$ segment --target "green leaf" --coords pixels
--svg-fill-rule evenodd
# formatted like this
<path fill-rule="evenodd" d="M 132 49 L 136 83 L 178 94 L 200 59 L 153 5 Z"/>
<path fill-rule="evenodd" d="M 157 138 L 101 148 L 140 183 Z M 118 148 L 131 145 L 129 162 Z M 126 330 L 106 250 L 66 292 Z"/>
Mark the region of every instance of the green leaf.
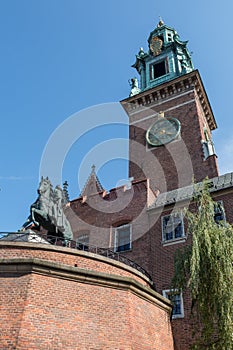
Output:
<path fill-rule="evenodd" d="M 212 199 L 209 193 L 208 180 L 205 180 L 202 186 L 198 185 L 195 190 L 195 199 L 197 207 L 197 212 L 193 213 L 187 210 L 186 215 L 188 222 L 188 231 L 192 236 L 192 246 L 176 252 L 175 257 L 175 271 L 172 283 L 172 288 L 181 289 L 185 290 L 188 286 L 192 299 L 192 314 L 201 324 L 195 337 L 193 349 L 224 350 L 228 350 L 232 348 L 233 340 L 233 290 L 232 286 L 233 276 L 233 227 L 229 224 L 222 223 L 218 224 L 214 221 L 214 213 L 215 203 Z"/>

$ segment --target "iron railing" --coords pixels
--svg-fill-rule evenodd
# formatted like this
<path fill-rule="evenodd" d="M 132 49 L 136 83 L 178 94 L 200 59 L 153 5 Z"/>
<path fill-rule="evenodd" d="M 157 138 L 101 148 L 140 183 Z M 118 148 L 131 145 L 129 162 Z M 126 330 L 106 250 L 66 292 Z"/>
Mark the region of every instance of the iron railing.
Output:
<path fill-rule="evenodd" d="M 103 248 L 86 243 L 82 243 L 60 237 L 40 233 L 22 232 L 0 232 L 0 241 L 23 242 L 35 243 L 50 244 L 57 246 L 61 246 L 73 249 L 86 251 L 92 253 L 100 255 L 118 261 L 127 265 L 137 270 L 150 279 L 152 283 L 152 278 L 148 272 L 138 264 L 132 260 L 129 259 L 123 255 L 108 248 Z"/>

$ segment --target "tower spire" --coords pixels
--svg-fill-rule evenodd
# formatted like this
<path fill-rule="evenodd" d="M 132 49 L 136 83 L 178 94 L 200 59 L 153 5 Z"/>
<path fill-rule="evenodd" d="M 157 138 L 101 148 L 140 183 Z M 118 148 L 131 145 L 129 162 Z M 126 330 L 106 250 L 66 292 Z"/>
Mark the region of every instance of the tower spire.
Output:
<path fill-rule="evenodd" d="M 191 72 L 194 68 L 192 63 L 191 56 L 187 48 L 187 41 L 181 41 L 175 29 L 168 26 L 164 23 L 161 17 L 160 17 L 158 25 L 150 34 L 148 40 L 149 49 L 147 53 L 142 50 L 136 55 L 136 61 L 132 66 L 136 69 L 140 76 L 140 89 L 133 91 L 133 95 L 137 94 L 141 91 L 144 91 L 176 78 L 180 76 Z"/>

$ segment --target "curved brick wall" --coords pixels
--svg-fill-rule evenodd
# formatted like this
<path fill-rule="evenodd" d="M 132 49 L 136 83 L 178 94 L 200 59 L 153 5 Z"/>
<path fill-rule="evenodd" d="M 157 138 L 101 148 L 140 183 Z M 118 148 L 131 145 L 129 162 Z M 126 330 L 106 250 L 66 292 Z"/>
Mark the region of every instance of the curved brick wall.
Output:
<path fill-rule="evenodd" d="M 127 350 L 132 349 L 139 350 L 148 349 L 173 350 L 173 343 L 170 322 L 170 316 L 171 308 L 169 303 L 149 287 L 149 280 L 139 272 L 121 263 L 93 254 L 70 249 L 39 244 L 12 242 L 0 242 L 0 304 L 1 320 L 3 325 L 0 335 L 0 349 L 20 349 L 25 350 L 42 349 L 80 349 Z"/>
<path fill-rule="evenodd" d="M 60 247 L 56 246 L 34 243 L 27 244 L 19 242 L 4 242 L 4 244 L 0 242 L 0 258 L 36 258 L 49 261 L 59 263 L 70 266 L 76 266 L 77 268 L 91 270 L 128 277 L 132 277 L 144 285 L 150 285 L 148 278 L 136 270 L 116 261 L 117 260 L 108 259 L 102 256 L 74 249 Z"/>

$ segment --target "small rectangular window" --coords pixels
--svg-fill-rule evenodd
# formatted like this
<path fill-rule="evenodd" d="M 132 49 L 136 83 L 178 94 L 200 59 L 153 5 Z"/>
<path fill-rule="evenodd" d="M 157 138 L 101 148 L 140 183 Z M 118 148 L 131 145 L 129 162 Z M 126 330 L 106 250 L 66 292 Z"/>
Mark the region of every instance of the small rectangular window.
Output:
<path fill-rule="evenodd" d="M 178 318 L 182 318 L 184 317 L 184 313 L 183 302 L 182 292 L 179 293 L 178 291 L 174 290 L 163 290 L 162 295 L 163 293 L 163 296 L 171 301 L 173 305 L 173 309 L 172 316 L 173 319 Z"/>
<path fill-rule="evenodd" d="M 132 233 L 132 229 L 131 224 L 127 224 L 115 228 L 115 251 L 118 252 L 127 251 L 131 249 Z"/>
<path fill-rule="evenodd" d="M 168 38 L 168 41 L 171 42 L 172 41 L 172 37 L 171 33 L 169 33 L 167 34 Z"/>
<path fill-rule="evenodd" d="M 158 78 L 166 74 L 167 74 L 168 70 L 167 64 L 167 60 L 163 60 L 154 64 L 151 64 L 150 69 L 150 79 L 153 80 Z"/>
<path fill-rule="evenodd" d="M 164 216 L 162 218 L 162 240 L 165 241 L 170 241 L 175 240 L 181 238 L 185 236 L 184 231 L 184 229 L 183 216 L 181 212 L 177 213 L 174 213 L 170 215 Z"/>

